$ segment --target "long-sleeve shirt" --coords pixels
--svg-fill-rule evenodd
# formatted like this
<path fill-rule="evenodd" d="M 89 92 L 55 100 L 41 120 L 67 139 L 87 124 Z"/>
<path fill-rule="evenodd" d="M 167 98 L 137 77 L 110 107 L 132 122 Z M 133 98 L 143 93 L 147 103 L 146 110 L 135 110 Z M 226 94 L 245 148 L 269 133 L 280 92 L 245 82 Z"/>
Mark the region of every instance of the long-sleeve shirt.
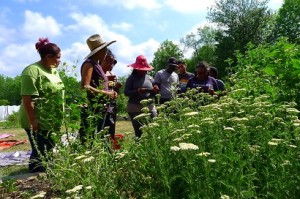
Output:
<path fill-rule="evenodd" d="M 200 87 L 202 88 L 202 92 L 208 93 L 209 88 L 213 88 L 215 92 L 216 91 L 219 90 L 218 85 L 216 79 L 213 78 L 209 76 L 208 75 L 207 79 L 203 80 L 198 79 L 198 77 L 196 76 L 188 80 L 188 82 L 186 86 L 186 89 L 190 88 L 191 89 L 195 88 Z"/>
<path fill-rule="evenodd" d="M 152 96 L 152 92 L 143 93 L 139 93 L 138 90 L 138 88 L 148 88 L 149 90 L 153 90 L 153 78 L 150 76 L 149 75 L 141 76 L 137 74 L 132 74 L 127 78 L 125 86 L 125 92 L 124 90 L 125 95 L 129 97 L 128 102 L 129 103 L 136 104 L 140 104 L 140 101 L 146 99 L 151 98 Z"/>

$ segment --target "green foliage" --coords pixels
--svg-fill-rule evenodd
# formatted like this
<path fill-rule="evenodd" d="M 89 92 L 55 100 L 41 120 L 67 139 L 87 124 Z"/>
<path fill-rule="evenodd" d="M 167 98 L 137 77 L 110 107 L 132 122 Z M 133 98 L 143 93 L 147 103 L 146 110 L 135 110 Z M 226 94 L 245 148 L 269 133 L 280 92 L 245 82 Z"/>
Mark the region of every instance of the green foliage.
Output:
<path fill-rule="evenodd" d="M 232 77 L 233 89 L 246 89 L 248 93 L 250 93 L 255 96 L 266 94 L 272 97 L 274 102 L 291 101 L 295 101 L 299 107 L 300 101 L 299 93 L 300 85 L 299 81 L 300 73 L 299 63 L 300 57 L 299 45 L 289 43 L 283 39 L 272 45 L 261 45 L 257 48 L 251 45 L 245 55 L 237 54 L 238 64 L 236 67 L 237 71 Z"/>
<path fill-rule="evenodd" d="M 289 41 L 289 42 L 294 43 L 300 44 L 300 31 L 299 27 L 300 17 L 300 11 L 299 13 L 300 7 L 300 0 L 285 0 L 282 7 L 279 10 L 278 16 L 277 16 L 276 20 L 276 24 L 274 30 L 274 35 L 275 39 L 279 38 L 280 37 L 287 37 Z"/>
<path fill-rule="evenodd" d="M 300 132 L 299 111 L 295 102 L 298 98 L 299 82 L 299 46 L 289 43 L 285 40 L 281 40 L 274 45 L 262 45 L 256 48 L 250 45 L 245 55 L 237 54 L 237 66 L 233 69 L 234 74 L 230 78 L 231 84 L 226 95 L 219 99 L 193 89 L 171 101 L 157 107 L 159 111 L 158 117 L 151 119 L 146 109 L 144 114 L 139 115 L 135 119 L 142 123 L 143 137 L 135 141 L 126 135 L 120 150 L 109 153 L 106 148 L 110 146 L 110 140 L 105 136 L 103 140 L 99 134 L 91 140 L 92 146 L 87 150 L 76 141 L 69 140 L 69 145 L 57 145 L 58 153 L 54 154 L 53 162 L 49 164 L 49 176 L 54 188 L 59 189 L 63 196 L 68 197 L 97 198 L 297 198 L 300 194 L 300 161 L 299 156 Z"/>
<path fill-rule="evenodd" d="M 119 81 L 122 85 L 122 86 L 119 91 L 118 93 L 117 102 L 117 106 L 118 114 L 121 115 L 126 115 L 127 113 L 126 109 L 128 98 L 124 93 L 125 85 L 127 77 L 125 76 L 118 78 L 118 83 Z"/>
<path fill-rule="evenodd" d="M 7 119 L 6 117 L 4 122 L 3 120 L 0 124 L 0 128 L 18 128 L 20 126 L 19 123 L 19 116 L 18 112 L 13 112 L 13 113 L 7 116 Z"/>
<path fill-rule="evenodd" d="M 213 28 L 208 26 L 204 26 L 203 28 L 199 27 L 196 34 L 192 33 L 191 33 L 180 39 L 180 43 L 182 43 L 186 49 L 192 49 L 194 52 L 192 56 L 189 60 L 185 61 L 187 62 L 187 70 L 193 72 L 194 72 L 195 68 L 195 67 L 199 61 L 203 61 L 204 60 L 207 62 L 212 64 L 216 62 L 216 38 L 217 30 Z"/>
<path fill-rule="evenodd" d="M 156 52 L 154 54 L 154 58 L 151 64 L 154 68 L 153 72 L 156 72 L 162 69 L 164 69 L 166 68 L 166 64 L 169 57 L 175 57 L 176 59 L 180 59 L 184 58 L 183 53 L 178 46 L 171 41 L 167 40 L 163 42 L 162 42 L 160 46 Z M 151 75 L 153 75 L 152 73 Z"/>
<path fill-rule="evenodd" d="M 20 94 L 21 90 L 21 77 L 19 76 L 13 77 L 15 78 L 9 77 L 5 77 L 7 76 L 0 75 L 0 91 L 1 89 L 0 95 L 0 99 L 3 100 L 7 100 L 8 102 L 7 106 L 8 105 L 20 105 L 21 101 L 21 98 Z"/>
<path fill-rule="evenodd" d="M 208 14 L 208 18 L 211 22 L 216 23 L 221 27 L 215 38 L 217 42 L 216 51 L 216 56 L 217 58 L 215 63 L 213 63 L 219 70 L 222 77 L 225 73 L 226 69 L 228 66 L 224 61 L 231 57 L 235 63 L 236 59 L 233 53 L 236 51 L 245 52 L 248 43 L 250 42 L 256 45 L 265 42 L 270 34 L 270 27 L 272 27 L 273 19 L 273 15 L 267 7 L 267 1 L 263 0 L 218 0 L 215 5 L 211 7 Z"/>
<path fill-rule="evenodd" d="M 1 99 L 3 100 L 0 100 L 0 106 L 2 106 L 9 105 L 9 101 L 5 99 Z"/>

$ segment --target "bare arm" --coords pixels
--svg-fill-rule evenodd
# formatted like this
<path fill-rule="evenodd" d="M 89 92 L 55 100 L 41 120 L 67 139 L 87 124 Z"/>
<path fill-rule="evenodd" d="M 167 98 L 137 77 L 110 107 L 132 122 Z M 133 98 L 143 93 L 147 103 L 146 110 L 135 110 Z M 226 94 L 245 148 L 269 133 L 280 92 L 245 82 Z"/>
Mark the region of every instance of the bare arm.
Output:
<path fill-rule="evenodd" d="M 90 85 L 93 69 L 93 67 L 91 63 L 86 63 L 83 65 L 82 72 L 81 81 L 81 85 L 82 89 L 87 89 L 89 93 L 90 92 L 96 94 L 100 94 L 100 93 L 108 96 L 109 97 L 115 98 L 117 94 L 116 92 L 112 91 L 108 91 L 100 90 L 91 86 Z"/>
<path fill-rule="evenodd" d="M 36 119 L 34 110 L 34 106 L 32 102 L 32 97 L 28 95 L 24 96 L 22 96 L 22 100 L 27 116 L 29 123 L 33 131 L 37 131 L 38 129 L 38 124 Z"/>

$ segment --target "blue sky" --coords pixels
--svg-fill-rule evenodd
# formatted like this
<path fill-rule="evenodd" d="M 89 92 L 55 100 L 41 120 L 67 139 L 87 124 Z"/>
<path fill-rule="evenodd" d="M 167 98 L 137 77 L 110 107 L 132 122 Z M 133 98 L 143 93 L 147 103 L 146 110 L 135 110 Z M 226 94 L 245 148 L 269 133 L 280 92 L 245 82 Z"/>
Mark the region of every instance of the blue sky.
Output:
<path fill-rule="evenodd" d="M 142 54 L 146 56 L 149 62 L 153 60 L 153 55 L 161 43 L 167 39 L 172 41 L 178 44 L 180 39 L 197 28 L 208 23 L 206 19 L 208 7 L 210 7 L 214 4 L 214 0 L 98 0 L 0 0 L 0 74 L 11 77 L 20 75 L 21 71 L 28 65 L 39 60 L 39 56 L 35 49 L 35 44 L 39 37 L 48 37 L 50 41 L 59 45 L 62 50 L 62 56 L 61 60 L 71 66 L 76 65 L 75 73 L 78 72 L 84 57 L 90 52 L 85 42 L 90 35 L 97 33 L 101 35 L 105 41 L 117 40 L 117 42 L 111 45 L 111 48 L 116 55 L 118 62 L 113 71 L 119 76 L 123 76 L 128 74 L 130 69 L 126 65 L 133 63 L 138 55 Z M 270 9 L 277 10 L 282 4 L 283 0 L 270 0 L 269 5 Z"/>

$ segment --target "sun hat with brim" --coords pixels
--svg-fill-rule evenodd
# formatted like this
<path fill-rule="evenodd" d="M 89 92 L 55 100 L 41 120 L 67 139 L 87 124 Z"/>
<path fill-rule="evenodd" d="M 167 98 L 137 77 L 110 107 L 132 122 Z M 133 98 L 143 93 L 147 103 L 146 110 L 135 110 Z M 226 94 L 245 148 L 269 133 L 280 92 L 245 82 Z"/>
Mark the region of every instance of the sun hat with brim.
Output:
<path fill-rule="evenodd" d="M 88 46 L 91 51 L 85 58 L 86 59 L 90 57 L 96 53 L 100 50 L 110 45 L 115 42 L 116 42 L 116 40 L 108 42 L 104 42 L 100 35 L 99 34 L 95 34 L 91 36 L 86 40 L 86 42 Z"/>
<path fill-rule="evenodd" d="M 132 64 L 128 65 L 129 66 L 133 68 L 133 69 L 145 71 L 149 71 L 153 69 L 153 67 L 147 63 L 147 59 L 142 55 L 140 55 L 136 58 L 136 62 Z"/>

